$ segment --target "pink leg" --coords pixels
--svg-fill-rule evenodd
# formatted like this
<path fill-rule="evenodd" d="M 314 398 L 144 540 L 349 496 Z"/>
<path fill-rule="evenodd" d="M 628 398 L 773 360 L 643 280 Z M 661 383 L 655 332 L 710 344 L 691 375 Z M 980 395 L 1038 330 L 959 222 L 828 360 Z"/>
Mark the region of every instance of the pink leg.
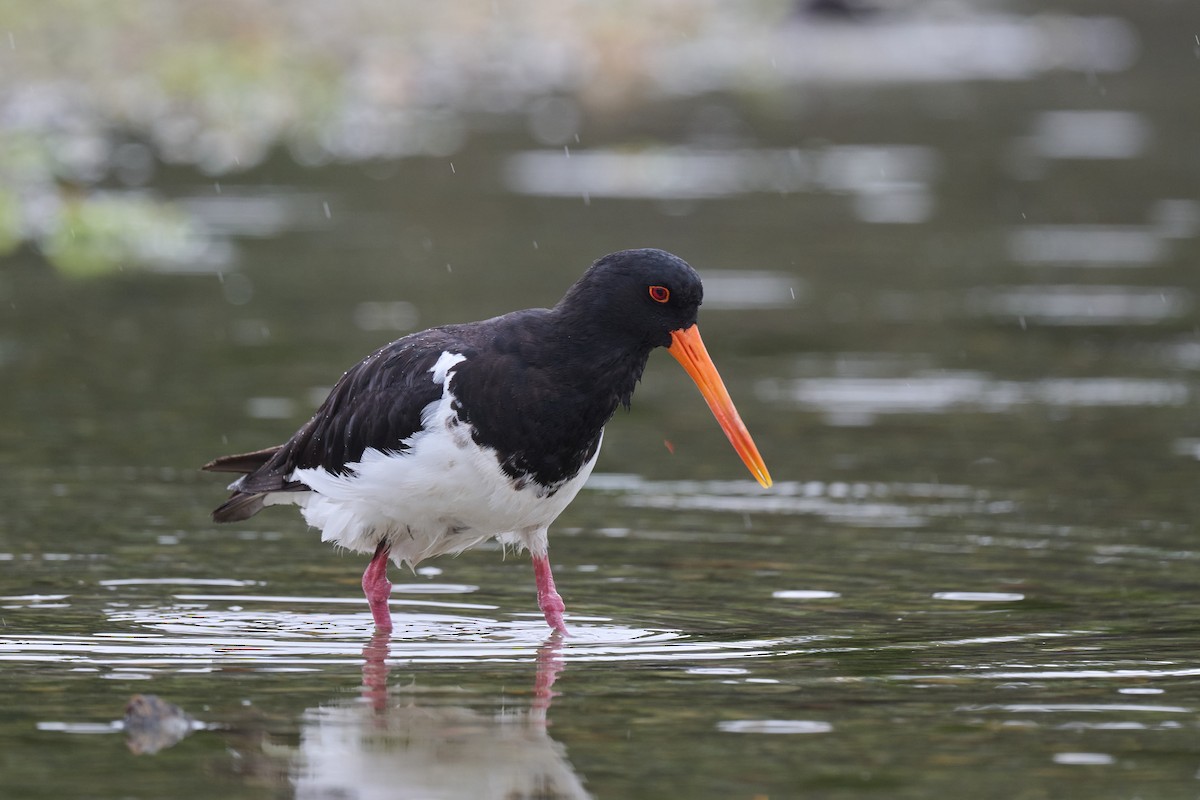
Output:
<path fill-rule="evenodd" d="M 377 630 L 389 632 L 393 629 L 388 601 L 392 585 L 387 578 L 387 567 L 390 555 L 390 545 L 385 541 L 379 544 L 362 578 L 362 587 L 369 604 Z"/>
<path fill-rule="evenodd" d="M 537 589 L 538 603 L 548 625 L 553 629 L 567 635 L 568 633 L 563 620 L 564 604 L 556 589 L 547 555 L 534 555 L 533 562 Z"/>

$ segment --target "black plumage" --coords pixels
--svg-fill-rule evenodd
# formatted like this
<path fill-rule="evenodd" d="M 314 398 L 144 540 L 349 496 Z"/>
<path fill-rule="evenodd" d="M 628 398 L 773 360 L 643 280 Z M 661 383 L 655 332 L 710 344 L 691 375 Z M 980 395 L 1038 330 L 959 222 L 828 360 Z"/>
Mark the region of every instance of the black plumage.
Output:
<path fill-rule="evenodd" d="M 521 534 L 544 550 L 545 528 L 589 473 L 606 424 L 620 405 L 628 406 L 653 348 L 667 345 L 686 368 L 693 358 L 712 368 L 707 356 L 684 355 L 679 334 L 693 331 L 703 294 L 699 276 L 684 260 L 658 249 L 625 250 L 597 260 L 552 309 L 528 309 L 473 323 L 442 326 L 406 336 L 376 351 L 344 374 L 310 420 L 284 444 L 251 453 L 222 457 L 204 466 L 205 470 L 241 473 L 230 498 L 212 513 L 218 523 L 247 519 L 278 495 L 313 492 L 298 469 L 355 479 L 369 450 L 404 460 L 420 435 L 450 436 L 458 449 L 468 440 L 495 463 L 496 481 L 508 481 L 508 490 L 547 499 L 550 517 Z M 378 545 L 374 566 L 394 544 L 394 530 L 360 531 Z M 420 497 L 382 498 L 395 505 L 394 527 L 405 528 L 405 504 L 421 504 Z M 428 510 L 452 533 L 461 531 L 454 508 Z M 710 403 L 725 403 L 743 433 L 727 394 L 716 400 L 693 372 Z M 566 483 L 572 486 L 566 500 L 554 506 L 550 500 Z M 484 532 L 475 527 L 474 534 L 507 535 L 505 528 Z M 732 423 L 718 416 L 733 441 Z M 447 374 L 442 382 L 436 378 L 437 367 Z M 544 574 L 553 594 L 547 563 Z M 442 457 L 448 469 L 455 459 Z M 495 493 L 495 485 L 477 490 Z M 539 571 L 539 597 L 544 579 Z M 382 624 L 374 598 L 377 623 Z"/>
<path fill-rule="evenodd" d="M 502 469 L 512 478 L 532 480 L 549 491 L 574 475 L 595 452 L 602 430 L 620 403 L 627 407 L 652 349 L 670 343 L 669 330 L 694 324 L 703 294 L 699 277 L 685 262 L 661 250 L 634 250 L 613 254 L 596 262 L 553 309 L 529 309 L 474 323 L 442 326 L 406 336 L 369 355 L 343 375 L 311 419 L 285 444 L 252 453 L 222 457 L 204 466 L 205 470 L 245 472 L 232 497 L 212 513 L 216 522 L 246 520 L 262 508 L 262 494 L 308 489 L 290 477 L 296 469 L 318 467 L 341 475 L 370 448 L 397 453 L 406 451 L 405 440 L 421 429 L 421 410 L 441 396 L 441 387 L 429 381 L 430 370 L 444 351 L 466 356 L 455 377 L 456 410 L 477 444 L 494 449 Z M 646 267 L 656 270 L 654 280 L 674 288 L 666 307 L 645 296 Z"/>

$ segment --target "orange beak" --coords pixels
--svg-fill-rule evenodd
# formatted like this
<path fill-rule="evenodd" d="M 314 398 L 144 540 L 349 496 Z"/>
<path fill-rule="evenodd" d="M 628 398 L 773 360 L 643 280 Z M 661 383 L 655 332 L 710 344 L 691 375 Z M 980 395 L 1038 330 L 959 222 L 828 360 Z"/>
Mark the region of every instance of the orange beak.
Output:
<path fill-rule="evenodd" d="M 667 350 L 683 367 L 696 384 L 727 437 L 749 470 L 764 488 L 772 486 L 772 480 L 749 432 L 740 418 L 717 370 L 706 350 L 696 325 L 671 332 L 672 343 Z"/>

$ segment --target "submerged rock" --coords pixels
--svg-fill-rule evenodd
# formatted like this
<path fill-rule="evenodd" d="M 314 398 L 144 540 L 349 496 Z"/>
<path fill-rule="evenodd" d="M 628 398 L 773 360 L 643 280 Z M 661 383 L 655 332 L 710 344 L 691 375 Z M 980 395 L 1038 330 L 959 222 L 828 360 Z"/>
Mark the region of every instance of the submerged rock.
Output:
<path fill-rule="evenodd" d="M 177 706 L 167 702 L 154 695 L 137 694 L 131 697 L 126 707 L 124 720 L 128 747 L 134 754 L 152 754 L 175 745 L 196 730 L 198 722 Z"/>

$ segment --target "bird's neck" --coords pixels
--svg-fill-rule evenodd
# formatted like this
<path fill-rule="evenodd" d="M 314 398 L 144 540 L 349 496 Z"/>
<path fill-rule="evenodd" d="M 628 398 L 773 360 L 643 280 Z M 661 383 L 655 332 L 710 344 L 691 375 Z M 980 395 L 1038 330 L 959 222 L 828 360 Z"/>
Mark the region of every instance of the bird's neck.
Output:
<path fill-rule="evenodd" d="M 628 403 L 647 361 L 650 347 L 631 345 L 583 320 L 563 320 L 554 310 L 521 311 L 497 320 L 491 331 L 491 359 L 468 358 L 456 367 L 452 388 L 462 420 L 471 424 L 476 443 L 495 449 L 504 471 L 516 481 L 529 478 L 551 491 L 574 476 L 596 455 L 603 429 L 619 405 Z"/>
<path fill-rule="evenodd" d="M 553 327 L 551 356 L 563 368 L 564 378 L 576 384 L 578 388 L 594 397 L 610 399 L 605 416 L 605 422 L 619 404 L 629 408 L 632 395 L 642 375 L 653 345 L 630 338 L 622 337 L 587 321 L 574 320 L 565 315 Z"/>

